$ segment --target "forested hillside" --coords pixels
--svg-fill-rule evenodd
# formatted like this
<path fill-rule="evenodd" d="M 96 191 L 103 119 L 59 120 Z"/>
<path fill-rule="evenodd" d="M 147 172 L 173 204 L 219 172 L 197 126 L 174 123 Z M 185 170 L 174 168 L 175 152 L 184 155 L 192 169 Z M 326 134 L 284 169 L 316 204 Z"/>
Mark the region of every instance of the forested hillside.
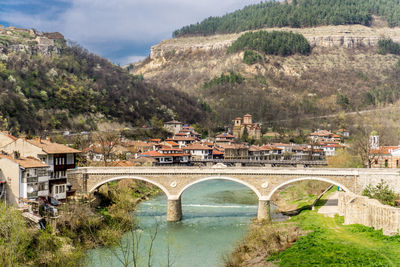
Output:
<path fill-rule="evenodd" d="M 100 57 L 95 55 L 76 45 L 67 45 L 63 42 L 58 42 L 57 49 L 51 49 L 58 52 L 50 55 L 44 55 L 39 52 L 35 52 L 35 38 L 29 38 L 29 44 L 16 29 L 17 39 L 6 36 L 0 36 L 1 45 L 0 52 L 0 104 L 1 128 L 9 130 L 13 132 L 38 133 L 44 130 L 61 129 L 90 130 L 96 128 L 98 122 L 116 121 L 126 125 L 136 126 L 149 125 L 152 118 L 167 120 L 174 118 L 189 122 L 201 121 L 204 116 L 201 111 L 199 104 L 185 93 L 177 91 L 170 87 L 161 88 L 143 81 L 142 77 L 131 75 L 125 70 Z M 18 52 L 13 50 L 13 46 L 19 42 L 25 44 L 28 51 Z"/>
<path fill-rule="evenodd" d="M 240 10 L 225 15 L 221 17 L 210 17 L 199 23 L 189 25 L 175 31 L 172 36 L 177 37 L 191 35 L 209 35 L 219 33 L 231 33 L 257 29 L 268 27 L 310 27 L 324 25 L 335 25 L 360 24 L 368 26 L 372 20 L 372 15 L 377 15 L 385 18 L 391 28 L 400 25 L 400 0 L 381 0 L 377 1 L 365 0 L 294 0 L 290 2 L 268 1 L 253 5 L 250 5 Z"/>

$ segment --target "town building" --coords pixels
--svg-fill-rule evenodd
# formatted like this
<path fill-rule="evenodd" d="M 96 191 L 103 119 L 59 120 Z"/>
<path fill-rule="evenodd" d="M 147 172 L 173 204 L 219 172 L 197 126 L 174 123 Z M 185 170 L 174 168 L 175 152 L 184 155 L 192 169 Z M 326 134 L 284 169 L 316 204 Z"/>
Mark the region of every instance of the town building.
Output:
<path fill-rule="evenodd" d="M 35 200 L 39 197 L 46 197 L 51 196 L 57 198 L 66 198 L 66 188 L 57 188 L 57 191 L 53 191 L 51 195 L 49 192 L 50 166 L 33 157 L 20 157 L 16 151 L 12 156 L 6 155 L 0 155 L 0 179 L 6 183 L 6 201 L 14 206 L 18 206 L 22 205 L 23 200 Z"/>
<path fill-rule="evenodd" d="M 193 143 L 195 144 L 191 144 L 183 148 L 184 153 L 187 153 L 191 155 L 191 159 L 194 160 L 205 160 L 212 159 L 213 157 L 213 148 L 210 147 L 206 145 L 199 143 Z"/>
<path fill-rule="evenodd" d="M 380 146 L 377 148 L 375 147 L 370 150 L 370 154 L 369 155 L 371 164 L 371 168 L 400 168 L 400 146 Z"/>
<path fill-rule="evenodd" d="M 155 160 L 156 161 L 156 165 L 175 164 L 188 164 L 190 160 L 190 154 L 186 153 L 183 153 L 182 149 L 169 148 L 171 149 L 165 148 L 164 148 L 159 151 L 149 151 L 142 153 L 138 155 L 139 159 L 142 158 L 151 158 Z"/>
<path fill-rule="evenodd" d="M 66 172 L 68 169 L 72 169 L 76 167 L 76 156 L 80 151 L 61 144 L 51 142 L 50 140 L 37 138 L 34 140 L 20 138 L 1 148 L 0 149 L 9 155 L 13 155 L 16 151 L 23 157 L 33 157 L 38 159 L 49 166 L 50 175 L 49 186 L 50 195 L 54 195 L 54 198 L 62 200 L 66 198 L 66 194 L 61 194 L 58 192 L 65 192 L 67 184 L 66 176 Z"/>
<path fill-rule="evenodd" d="M 174 120 L 167 122 L 164 123 L 164 128 L 170 132 L 174 134 L 175 134 L 179 133 L 182 129 L 183 124 L 181 122 Z"/>
<path fill-rule="evenodd" d="M 17 138 L 13 136 L 6 131 L 1 131 L 0 134 L 0 147 L 2 147 L 15 141 L 16 139 L 17 141 Z"/>
<path fill-rule="evenodd" d="M 261 137 L 261 129 L 259 125 L 252 122 L 252 115 L 248 114 L 247 114 L 245 115 L 244 115 L 243 119 L 240 117 L 235 118 L 234 122 L 233 131 L 233 136 L 237 139 L 241 139 L 246 130 L 248 137 L 254 139 L 259 140 Z"/>
<path fill-rule="evenodd" d="M 215 141 L 215 142 L 217 145 L 220 144 L 232 144 L 234 141 L 235 136 L 232 135 L 228 133 L 223 133 L 218 135 L 217 134 Z"/>

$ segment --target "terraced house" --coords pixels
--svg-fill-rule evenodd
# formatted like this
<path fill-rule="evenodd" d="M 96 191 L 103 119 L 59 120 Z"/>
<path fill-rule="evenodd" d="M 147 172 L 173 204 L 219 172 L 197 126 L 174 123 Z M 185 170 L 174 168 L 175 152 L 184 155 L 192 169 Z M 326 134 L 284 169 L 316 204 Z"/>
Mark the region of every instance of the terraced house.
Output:
<path fill-rule="evenodd" d="M 2 147 L 1 150 L 9 155 L 13 155 L 15 153 L 19 153 L 21 157 L 32 157 L 38 159 L 49 166 L 50 175 L 49 184 L 49 192 L 52 197 L 61 200 L 66 199 L 68 188 L 67 190 L 66 172 L 68 169 L 72 169 L 76 167 L 76 155 L 81 152 L 67 146 L 51 142 L 50 140 L 37 138 L 34 140 L 19 138 L 13 142 Z"/>

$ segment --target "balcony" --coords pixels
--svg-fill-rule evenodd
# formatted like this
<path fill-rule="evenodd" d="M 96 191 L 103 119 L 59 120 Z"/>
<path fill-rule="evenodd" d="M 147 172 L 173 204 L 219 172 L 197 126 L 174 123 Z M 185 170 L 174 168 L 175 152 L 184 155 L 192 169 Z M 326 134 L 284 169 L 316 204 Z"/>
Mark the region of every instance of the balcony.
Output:
<path fill-rule="evenodd" d="M 38 181 L 38 177 L 36 176 L 32 176 L 30 177 L 26 177 L 26 183 L 37 183 Z"/>
<path fill-rule="evenodd" d="M 31 193 L 27 193 L 27 198 L 29 199 L 33 199 L 38 197 L 38 193 L 39 192 L 35 191 Z"/>

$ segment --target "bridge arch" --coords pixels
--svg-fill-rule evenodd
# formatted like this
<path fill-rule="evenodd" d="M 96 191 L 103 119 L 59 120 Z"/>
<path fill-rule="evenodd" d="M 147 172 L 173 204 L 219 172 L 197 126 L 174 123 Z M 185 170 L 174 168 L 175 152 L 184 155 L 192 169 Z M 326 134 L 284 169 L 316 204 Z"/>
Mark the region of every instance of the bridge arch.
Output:
<path fill-rule="evenodd" d="M 273 195 L 276 191 L 284 186 L 295 182 L 307 180 L 321 181 L 338 186 L 347 192 L 353 192 L 347 188 L 347 187 L 340 183 L 331 179 L 320 177 L 299 177 L 301 178 L 297 178 L 291 179 L 280 184 L 274 188 L 272 190 L 268 195 L 266 198 L 267 200 L 271 200 L 271 199 Z"/>
<path fill-rule="evenodd" d="M 192 182 L 186 185 L 181 189 L 176 197 L 179 198 L 181 197 L 184 191 L 195 184 L 200 183 L 205 181 L 214 180 L 227 180 L 235 182 L 243 185 L 247 187 L 253 191 L 257 196 L 259 198 L 263 197 L 262 196 L 261 192 L 254 186 L 253 185 L 242 180 L 238 178 L 235 178 L 227 176 L 209 176 L 211 177 L 206 177 Z"/>
<path fill-rule="evenodd" d="M 151 179 L 138 176 L 133 176 L 129 175 L 127 176 L 120 176 L 112 177 L 108 179 L 102 181 L 93 186 L 90 190 L 88 190 L 89 193 L 93 192 L 96 189 L 102 185 L 113 181 L 126 179 L 130 179 L 144 181 L 154 185 L 161 189 L 164 192 L 168 199 L 169 199 L 171 194 L 170 193 L 164 186 L 157 182 L 151 180 Z"/>

